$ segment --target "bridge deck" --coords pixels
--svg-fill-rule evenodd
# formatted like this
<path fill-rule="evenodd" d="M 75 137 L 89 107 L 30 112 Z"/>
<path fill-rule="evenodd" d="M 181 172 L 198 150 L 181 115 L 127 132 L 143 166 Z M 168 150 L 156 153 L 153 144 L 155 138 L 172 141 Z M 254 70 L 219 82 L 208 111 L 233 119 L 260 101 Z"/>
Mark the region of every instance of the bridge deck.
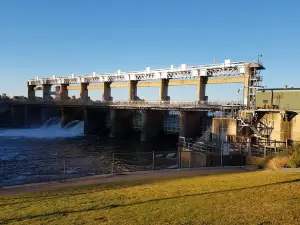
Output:
<path fill-rule="evenodd" d="M 194 101 L 190 102 L 183 102 L 161 101 L 152 102 L 146 101 L 124 101 L 102 102 L 97 102 L 67 101 L 52 101 L 48 102 L 44 101 L 17 100 L 11 100 L 13 101 L 8 101 L 13 105 L 37 105 L 50 106 L 73 107 L 78 107 L 101 108 L 113 108 L 117 109 L 150 110 L 175 110 L 182 111 L 180 110 L 189 111 L 216 111 L 221 110 L 224 105 L 228 105 L 238 107 L 238 104 L 219 102 L 198 102 Z"/>

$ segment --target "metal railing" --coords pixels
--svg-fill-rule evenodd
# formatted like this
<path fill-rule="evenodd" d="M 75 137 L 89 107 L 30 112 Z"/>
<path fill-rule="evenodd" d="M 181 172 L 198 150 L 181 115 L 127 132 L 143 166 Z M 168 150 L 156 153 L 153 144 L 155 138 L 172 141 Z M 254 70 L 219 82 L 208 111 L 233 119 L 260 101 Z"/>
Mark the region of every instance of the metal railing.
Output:
<path fill-rule="evenodd" d="M 5 102 L 9 102 L 19 104 L 44 104 L 67 105 L 85 105 L 90 106 L 88 105 L 103 106 L 123 106 L 146 107 L 163 107 L 168 108 L 172 107 L 185 108 L 201 108 L 219 107 L 227 105 L 230 106 L 235 105 L 239 105 L 239 103 L 230 101 L 94 101 L 72 100 L 52 100 L 48 101 L 42 100 L 9 100 Z"/>

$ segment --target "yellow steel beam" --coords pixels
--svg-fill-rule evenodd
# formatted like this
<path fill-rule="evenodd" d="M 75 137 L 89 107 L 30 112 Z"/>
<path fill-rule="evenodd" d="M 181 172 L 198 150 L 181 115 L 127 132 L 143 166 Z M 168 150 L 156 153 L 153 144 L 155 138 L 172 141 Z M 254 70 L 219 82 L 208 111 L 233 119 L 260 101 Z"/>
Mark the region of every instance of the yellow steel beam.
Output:
<path fill-rule="evenodd" d="M 137 83 L 137 87 L 159 87 L 160 86 L 160 82 L 159 81 L 156 81 L 152 82 L 139 82 Z"/>
<path fill-rule="evenodd" d="M 244 76 L 239 76 L 241 77 L 229 77 L 213 78 L 209 78 L 207 84 L 215 84 L 232 83 L 244 83 Z"/>
<path fill-rule="evenodd" d="M 168 86 L 174 86 L 189 85 L 195 85 L 197 84 L 197 80 L 193 80 L 195 79 L 191 80 L 169 80 Z"/>
<path fill-rule="evenodd" d="M 67 89 L 70 90 L 80 90 L 80 86 L 68 86 Z"/>
<path fill-rule="evenodd" d="M 34 90 L 37 91 L 43 90 L 43 88 L 41 87 L 34 87 Z"/>
<path fill-rule="evenodd" d="M 122 82 L 118 83 L 111 83 L 110 87 L 113 88 L 123 88 L 128 87 L 128 83 L 126 82 Z"/>
<path fill-rule="evenodd" d="M 99 84 L 101 85 L 90 85 L 86 88 L 88 88 L 88 90 L 101 89 L 102 91 L 103 87 L 103 84 Z"/>
<path fill-rule="evenodd" d="M 244 76 L 240 76 L 242 77 L 230 77 L 208 78 L 207 84 L 214 84 L 233 83 L 243 83 L 244 81 Z M 192 85 L 197 85 L 197 80 L 195 79 L 191 79 L 193 80 L 169 80 L 168 86 L 173 86 Z M 152 82 L 139 82 L 137 83 L 137 87 L 159 87 L 160 85 L 159 81 L 154 81 Z M 127 88 L 129 83 L 125 82 L 121 82 L 119 83 L 111 83 L 111 88 Z M 101 85 L 89 85 L 88 88 L 89 90 L 98 89 L 103 89 L 103 84 L 99 84 Z M 68 86 L 67 89 L 70 90 L 80 90 L 80 86 Z M 42 90 L 42 87 L 35 87 L 34 89 L 38 91 L 38 90 Z"/>

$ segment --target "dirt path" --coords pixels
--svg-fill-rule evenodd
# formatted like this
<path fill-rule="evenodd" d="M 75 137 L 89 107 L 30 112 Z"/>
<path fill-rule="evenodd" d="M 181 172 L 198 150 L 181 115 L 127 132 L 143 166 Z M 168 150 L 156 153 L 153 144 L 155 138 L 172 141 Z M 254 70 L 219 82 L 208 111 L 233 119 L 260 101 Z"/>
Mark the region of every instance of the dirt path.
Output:
<path fill-rule="evenodd" d="M 201 175 L 212 174 L 229 173 L 244 172 L 248 170 L 247 168 L 231 167 L 224 167 L 222 168 L 209 168 L 189 169 L 171 170 L 140 172 L 135 172 L 119 175 L 101 175 L 85 177 L 73 179 L 69 179 L 64 181 L 57 181 L 38 183 L 22 185 L 13 186 L 9 186 L 0 188 L 0 195 L 8 195 L 21 194 L 35 192 L 54 190 L 65 189 L 67 188 L 78 187 L 95 184 L 104 184 L 117 182 L 138 180 L 141 179 L 145 180 L 146 179 L 152 180 L 157 179 L 167 178 L 169 177 L 176 178 Z"/>

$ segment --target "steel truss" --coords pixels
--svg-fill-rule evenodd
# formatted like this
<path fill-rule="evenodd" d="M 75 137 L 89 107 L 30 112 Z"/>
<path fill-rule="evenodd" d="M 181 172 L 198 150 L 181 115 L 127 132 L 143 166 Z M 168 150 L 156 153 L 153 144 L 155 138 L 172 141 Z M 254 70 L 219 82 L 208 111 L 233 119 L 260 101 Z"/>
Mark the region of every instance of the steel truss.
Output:
<path fill-rule="evenodd" d="M 216 64 L 193 66 L 187 66 L 185 63 L 176 68 L 172 67 L 164 69 L 151 70 L 148 66 L 145 71 L 122 72 L 119 70 L 114 74 L 100 74 L 94 73 L 91 75 L 83 76 L 74 74 L 70 77 L 58 77 L 54 76 L 51 78 L 38 78 L 29 80 L 28 83 L 30 85 L 47 85 L 72 84 L 89 83 L 91 84 L 107 82 L 126 82 L 131 80 L 140 81 L 150 81 L 164 79 L 192 79 L 200 76 L 209 77 L 236 76 L 244 75 L 247 65 L 254 63 L 250 62 L 232 62 L 229 60 L 225 60 L 225 62 L 220 64 Z M 264 68 L 260 64 L 256 62 L 259 67 Z"/>

